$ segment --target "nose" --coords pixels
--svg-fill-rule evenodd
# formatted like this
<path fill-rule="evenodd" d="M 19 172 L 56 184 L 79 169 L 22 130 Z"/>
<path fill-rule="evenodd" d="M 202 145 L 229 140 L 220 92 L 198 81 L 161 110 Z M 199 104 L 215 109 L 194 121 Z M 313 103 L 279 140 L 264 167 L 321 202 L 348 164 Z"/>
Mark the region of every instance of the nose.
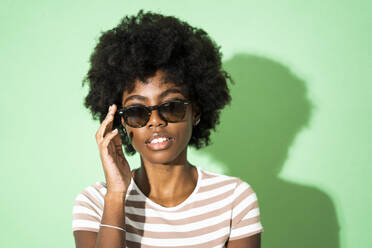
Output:
<path fill-rule="evenodd" d="M 156 109 L 155 109 L 151 111 L 151 113 L 150 118 L 147 124 L 148 127 L 167 126 L 167 122 L 163 120 L 159 114 L 158 110 Z"/>

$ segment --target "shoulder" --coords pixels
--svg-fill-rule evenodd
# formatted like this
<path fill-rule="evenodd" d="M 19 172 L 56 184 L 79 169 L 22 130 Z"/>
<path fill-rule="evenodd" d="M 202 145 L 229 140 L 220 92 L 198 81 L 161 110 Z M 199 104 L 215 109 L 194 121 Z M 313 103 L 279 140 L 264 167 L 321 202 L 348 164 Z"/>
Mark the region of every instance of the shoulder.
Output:
<path fill-rule="evenodd" d="M 104 197 L 107 191 L 106 183 L 99 181 L 96 182 L 86 187 L 76 196 L 75 201 L 75 206 L 87 206 L 87 204 L 96 206 L 97 207 L 101 209 L 103 208 L 104 201 Z"/>
<path fill-rule="evenodd" d="M 207 194 L 212 195 L 217 189 L 224 192 L 221 199 L 228 204 L 231 212 L 230 227 L 231 229 L 229 239 L 231 241 L 245 238 L 264 231 L 260 218 L 260 213 L 257 196 L 251 185 L 238 177 L 220 174 L 201 169 L 202 179 L 202 188 L 209 188 L 214 191 Z"/>
<path fill-rule="evenodd" d="M 96 181 L 96 182 L 90 185 L 89 185 L 82 190 L 81 193 L 93 195 L 100 194 L 98 195 L 104 196 L 106 194 L 107 190 L 107 186 L 105 182 L 100 181 Z"/>
<path fill-rule="evenodd" d="M 250 187 L 249 183 L 242 180 L 238 177 L 223 174 L 209 171 L 205 169 L 201 168 L 199 168 L 199 169 L 201 173 L 201 183 L 205 185 L 206 184 L 217 184 L 215 183 L 224 184 L 222 183 L 234 185 L 234 189 L 235 189 L 239 187 Z"/>
<path fill-rule="evenodd" d="M 72 221 L 72 231 L 82 230 L 89 231 L 98 232 L 99 228 L 99 224 L 101 220 L 103 212 L 104 200 L 104 196 L 106 193 L 106 187 L 105 183 L 101 182 L 96 182 L 86 187 L 76 196 L 72 212 L 73 216 Z"/>
<path fill-rule="evenodd" d="M 201 191 L 210 190 L 215 190 L 219 189 L 220 191 L 229 192 L 229 198 L 233 205 L 239 205 L 239 203 L 250 204 L 257 201 L 257 196 L 252 186 L 247 182 L 243 180 L 238 177 L 213 172 L 200 168 L 201 176 L 201 184 L 200 182 Z"/>

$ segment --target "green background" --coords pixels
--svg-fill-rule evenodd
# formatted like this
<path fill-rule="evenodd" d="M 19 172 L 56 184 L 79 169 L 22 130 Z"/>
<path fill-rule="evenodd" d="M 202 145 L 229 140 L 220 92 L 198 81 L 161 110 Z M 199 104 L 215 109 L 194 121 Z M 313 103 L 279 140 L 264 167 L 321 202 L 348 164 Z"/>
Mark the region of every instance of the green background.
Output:
<path fill-rule="evenodd" d="M 0 6 L 0 21 L 1 129 L 1 229 L 0 247 L 74 247 L 71 225 L 74 198 L 85 187 L 104 178 L 94 135 L 98 127 L 82 104 L 88 88 L 81 88 L 81 82 L 88 69 L 88 59 L 101 32 L 115 26 L 124 15 L 137 13 L 140 8 L 178 17 L 207 31 L 222 48 L 224 66 L 237 82 L 231 87 L 233 103 L 223 111 L 220 125 L 213 137 L 214 144 L 206 149 L 189 152 L 190 161 L 203 168 L 239 177 L 251 184 L 258 196 L 263 227 L 262 247 L 318 247 L 337 248 L 372 247 L 371 232 L 372 213 L 371 175 L 372 149 L 371 115 L 372 105 L 372 33 L 372 3 L 368 1 L 283 1 L 195 1 L 71 1 L 26 1 L 2 0 Z M 138 166 L 138 156 L 130 159 L 132 167 Z"/>

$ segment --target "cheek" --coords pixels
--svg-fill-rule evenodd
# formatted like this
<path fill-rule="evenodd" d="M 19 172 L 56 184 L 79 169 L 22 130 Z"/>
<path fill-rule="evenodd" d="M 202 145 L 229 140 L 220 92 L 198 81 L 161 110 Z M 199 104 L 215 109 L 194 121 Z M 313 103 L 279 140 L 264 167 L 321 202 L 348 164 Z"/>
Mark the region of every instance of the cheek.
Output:
<path fill-rule="evenodd" d="M 189 125 L 188 124 L 186 128 L 185 126 L 185 135 L 187 139 L 187 144 L 191 138 L 192 134 L 192 131 L 193 127 L 191 123 Z"/>
<path fill-rule="evenodd" d="M 182 146 L 182 148 L 186 147 L 188 144 L 191 138 L 192 134 L 192 127 L 193 127 L 191 122 L 185 122 L 187 123 L 183 123 L 182 127 L 180 127 L 177 131 L 176 135 L 178 140 L 178 142 L 177 142 L 179 146 Z"/>
<path fill-rule="evenodd" d="M 180 125 L 177 129 L 177 135 L 183 141 L 180 143 L 184 143 L 185 142 L 184 146 L 187 146 L 191 138 L 192 134 L 193 127 L 192 114 L 191 112 L 188 112 L 186 118 L 185 117 L 186 121 L 185 122 L 177 123 Z"/>
<path fill-rule="evenodd" d="M 143 133 L 138 130 L 128 130 L 129 134 L 129 137 L 131 141 L 132 146 L 138 151 L 138 148 L 140 148 L 142 144 L 143 145 L 145 141 L 143 137 L 145 137 Z"/>

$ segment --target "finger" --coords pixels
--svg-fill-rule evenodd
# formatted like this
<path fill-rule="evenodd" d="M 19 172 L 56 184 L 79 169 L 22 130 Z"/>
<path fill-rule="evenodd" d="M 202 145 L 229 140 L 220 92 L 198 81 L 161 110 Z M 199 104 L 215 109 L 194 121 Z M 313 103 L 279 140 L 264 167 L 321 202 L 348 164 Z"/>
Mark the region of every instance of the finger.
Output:
<path fill-rule="evenodd" d="M 120 135 L 115 135 L 112 140 L 113 144 L 115 148 L 115 149 L 118 153 L 119 154 L 124 157 L 123 149 L 122 145 L 122 141 Z"/>
<path fill-rule="evenodd" d="M 114 114 L 116 110 L 116 105 L 112 105 L 107 114 L 104 120 L 101 124 L 97 132 L 96 137 L 98 143 L 104 142 L 103 141 L 104 137 L 107 133 L 111 131 L 112 127 L 112 123 L 114 118 Z M 111 125 L 111 126 L 109 125 L 110 123 Z"/>
<path fill-rule="evenodd" d="M 107 148 L 110 144 L 110 143 L 115 136 L 118 135 L 118 131 L 119 130 L 115 129 L 114 130 L 108 133 L 104 138 L 101 144 L 102 149 L 103 148 Z M 115 147 L 113 143 L 112 146 L 113 144 L 113 148 Z"/>
<path fill-rule="evenodd" d="M 108 133 L 112 131 L 113 123 L 114 118 L 116 110 L 116 106 L 117 105 L 113 104 L 107 115 L 108 116 L 105 130 L 104 131 L 103 137 Z"/>
<path fill-rule="evenodd" d="M 110 106 L 108 110 L 108 114 L 107 112 L 105 119 L 102 122 L 99 128 L 96 133 L 96 137 L 97 143 L 101 143 L 103 140 L 103 138 L 105 131 L 107 123 L 108 122 L 110 118 L 112 118 L 110 114 L 112 107 Z"/>
<path fill-rule="evenodd" d="M 120 135 L 115 135 L 113 139 L 113 142 L 116 148 L 117 147 L 119 146 L 122 147 L 122 141 Z"/>

